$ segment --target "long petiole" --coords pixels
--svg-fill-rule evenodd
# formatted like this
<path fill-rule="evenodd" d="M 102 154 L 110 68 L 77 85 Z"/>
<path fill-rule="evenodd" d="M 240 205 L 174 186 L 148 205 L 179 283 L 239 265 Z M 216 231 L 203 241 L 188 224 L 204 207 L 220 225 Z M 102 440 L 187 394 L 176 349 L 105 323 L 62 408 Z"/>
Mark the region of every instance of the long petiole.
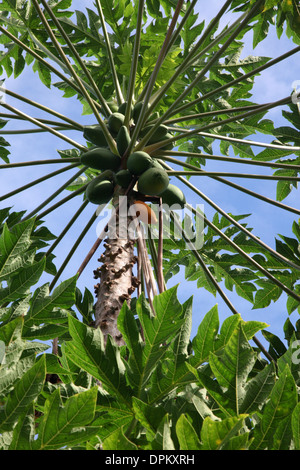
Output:
<path fill-rule="evenodd" d="M 50 291 L 51 291 L 60 277 L 62 273 L 72 257 L 74 253 L 85 236 L 89 230 L 90 228 L 97 218 L 97 211 L 96 211 L 85 226 L 83 230 L 72 247 L 56 274 L 49 287 Z"/>
<path fill-rule="evenodd" d="M 72 162 L 79 164 L 80 162 L 80 158 L 75 158 L 69 157 L 71 158 L 57 159 L 49 159 L 33 161 L 21 162 L 4 164 L 0 164 L 0 169 L 22 167 L 39 165 L 50 164 L 73 163 Z"/>
<path fill-rule="evenodd" d="M 62 59 L 67 67 L 70 73 L 76 82 L 80 90 L 82 95 L 86 100 L 90 108 L 98 122 L 103 132 L 106 139 L 108 145 L 112 151 L 116 152 L 116 144 L 114 140 L 108 130 L 97 109 L 93 100 L 92 100 L 80 78 L 74 69 L 69 60 L 65 54 L 61 46 L 57 40 L 47 20 L 39 6 L 37 0 L 32 0 L 34 4 L 36 10 L 54 46 L 57 50 Z"/>
<path fill-rule="evenodd" d="M 78 166 L 78 162 L 73 164 L 66 167 L 55 171 L 35 180 L 4 195 L 0 197 L 0 201 L 2 201 L 17 194 L 34 186 L 46 180 L 56 176 L 60 174 L 73 168 Z"/>
<path fill-rule="evenodd" d="M 275 180 L 294 181 L 300 181 L 300 177 L 292 176 L 269 175 L 249 174 L 242 173 L 224 172 L 219 172 L 207 171 L 200 169 L 193 171 L 185 170 L 187 171 L 178 171 L 170 170 L 166 172 L 171 176 L 183 175 L 188 176 L 220 176 L 244 178 L 253 179 Z"/>
<path fill-rule="evenodd" d="M 43 218 L 51 212 L 72 199 L 83 192 L 84 192 L 89 183 L 90 182 L 88 182 L 76 190 L 71 192 L 71 194 L 70 194 L 53 205 L 41 213 L 37 215 L 36 220 L 39 220 Z"/>
<path fill-rule="evenodd" d="M 160 124 L 164 122 L 165 119 L 173 114 L 177 114 L 177 107 L 192 90 L 205 75 L 210 69 L 210 68 L 236 38 L 248 22 L 253 16 L 263 0 L 258 0 L 236 29 L 230 36 L 221 48 L 216 52 L 212 58 L 203 68 L 197 75 L 190 85 L 185 88 L 184 92 L 172 103 L 168 109 L 141 141 L 138 146 L 137 151 L 144 146 Z"/>
<path fill-rule="evenodd" d="M 34 216 L 44 207 L 56 197 L 84 172 L 86 171 L 87 167 L 85 166 L 82 168 L 65 183 L 59 188 L 49 197 L 35 209 L 22 220 L 26 220 Z"/>
<path fill-rule="evenodd" d="M 165 38 L 155 65 L 146 88 L 145 95 L 143 101 L 143 105 L 138 119 L 134 130 L 131 142 L 128 148 L 128 152 L 131 151 L 136 141 L 140 131 L 144 123 L 147 112 L 147 108 L 155 82 L 161 66 L 165 58 L 167 49 L 168 43 L 173 33 L 183 2 L 183 0 L 178 0 L 175 12 Z"/>
<path fill-rule="evenodd" d="M 77 122 L 58 112 L 48 107 L 26 97 L 1 86 L 0 85 L 0 90 L 10 96 L 16 99 L 24 102 L 43 111 L 47 113 L 55 116 L 68 124 L 76 129 L 81 130 L 83 129 L 83 126 Z M 16 119 L 16 118 L 24 120 L 28 119 L 17 114 L 18 117 L 12 115 L 11 117 Z M 45 124 L 49 124 L 49 121 L 44 120 L 36 119 Z M 60 124 L 64 123 L 57 123 Z"/>
<path fill-rule="evenodd" d="M 44 7 L 61 34 L 73 55 L 84 72 L 86 76 L 94 91 L 95 96 L 97 97 L 103 108 L 106 115 L 112 114 L 108 106 L 106 101 L 99 90 L 93 78 L 81 57 L 78 53 L 72 42 L 70 41 L 69 37 L 65 32 L 58 19 L 53 13 L 51 9 L 45 0 L 41 0 Z"/>
<path fill-rule="evenodd" d="M 297 265 L 274 250 L 253 234 L 244 227 L 216 204 L 202 192 L 187 180 L 181 176 L 176 177 L 191 189 L 204 200 L 212 207 L 218 212 L 222 215 L 240 230 L 269 252 L 274 256 L 295 269 L 300 270 L 300 265 Z M 168 165 L 164 163 L 163 166 L 167 169 L 171 169 Z M 246 255 L 242 249 L 240 253 Z"/>
<path fill-rule="evenodd" d="M 239 253 L 249 262 L 253 265 L 262 273 L 275 284 L 289 295 L 299 302 L 300 302 L 300 297 L 294 292 L 283 284 L 275 277 L 264 268 L 255 260 L 252 258 L 225 234 L 220 230 L 204 216 L 191 206 L 187 203 L 187 207 L 197 216 L 201 217 L 201 219 L 204 219 L 205 223 L 209 226 L 221 237 L 225 240 Z M 275 256 L 279 257 L 277 252 L 273 252 Z M 300 266 L 294 265 L 299 270 L 300 270 Z M 268 252 L 270 250 L 268 246 Z"/>
<path fill-rule="evenodd" d="M 222 140 L 231 142 L 235 142 L 241 144 L 254 146 L 275 149 L 284 150 L 288 150 L 292 153 L 295 151 L 300 151 L 300 147 L 288 145 L 278 144 L 274 144 L 263 142 L 254 141 L 245 139 L 240 139 L 222 135 L 218 134 L 214 134 L 203 132 L 198 132 L 197 135 L 206 137 L 218 140 Z M 189 132 L 188 130 L 180 128 L 174 128 L 171 130 L 175 130 L 179 132 L 184 133 Z"/>
<path fill-rule="evenodd" d="M 138 8 L 135 37 L 133 53 L 131 66 L 129 83 L 126 100 L 127 100 L 127 105 L 125 115 L 125 119 L 124 123 L 128 128 L 130 118 L 131 106 L 134 96 L 136 75 L 137 71 L 139 55 L 141 34 L 144 6 L 144 0 L 139 0 Z"/>
<path fill-rule="evenodd" d="M 123 103 L 124 101 L 121 88 L 119 82 L 117 75 L 115 66 L 110 42 L 105 23 L 105 21 L 104 17 L 100 0 L 96 0 L 96 5 L 98 12 L 101 24 L 107 50 L 109 62 L 115 88 L 117 101 L 119 105 Z"/>
<path fill-rule="evenodd" d="M 69 230 L 78 218 L 88 204 L 88 200 L 85 200 L 65 227 L 60 234 L 55 240 L 52 244 L 50 248 L 48 250 L 45 255 L 46 257 L 49 256 L 64 237 Z"/>
<path fill-rule="evenodd" d="M 168 144 L 190 136 L 195 135 L 199 132 L 217 127 L 223 126 L 225 124 L 245 118 L 249 117 L 255 114 L 263 113 L 268 110 L 281 105 L 288 104 L 291 100 L 291 96 L 282 99 L 275 102 L 263 105 L 256 110 L 245 112 L 222 121 L 214 122 L 190 131 L 188 131 L 185 133 L 181 133 L 178 135 L 160 142 L 152 144 L 146 147 L 145 146 L 145 151 L 150 153 Z M 149 132 L 139 143 L 136 147 L 135 151 L 139 150 L 144 147 L 145 144 L 148 140 L 148 134 L 152 133 L 153 127 Z"/>
<path fill-rule="evenodd" d="M 300 165 L 295 165 L 286 163 L 270 162 L 266 162 L 258 160 L 251 160 L 233 157 L 210 155 L 199 153 L 194 152 L 166 151 L 158 151 L 157 155 L 160 159 L 168 161 L 182 166 L 191 168 L 191 167 L 186 164 L 187 163 L 171 157 L 174 156 L 190 158 L 199 158 L 207 160 L 215 160 L 220 161 L 231 162 L 241 164 L 253 165 L 266 167 L 273 168 L 280 168 L 300 170 Z M 152 155 L 155 157 L 155 154 Z M 192 168 L 193 169 L 197 167 Z"/>
<path fill-rule="evenodd" d="M 69 138 L 51 127 L 30 116 L 15 108 L 7 104 L 1 102 L 0 106 L 2 106 L 7 109 L 17 114 L 39 127 L 46 130 L 57 137 L 58 137 L 63 140 L 75 147 L 83 151 L 86 151 L 86 147 L 85 147 L 72 139 Z"/>
<path fill-rule="evenodd" d="M 214 176 L 212 178 L 225 184 L 247 194 L 275 206 L 293 213 L 300 215 L 300 210 L 286 205 L 280 202 L 271 199 L 256 192 L 252 191 L 237 184 L 220 177 Z M 171 157 L 165 157 L 165 155 L 161 161 L 161 159 L 157 160 L 161 163 L 164 161 L 166 161 L 183 166 L 187 168 L 198 169 L 198 168 L 191 164 L 187 163 L 188 162 L 183 163 Z"/>

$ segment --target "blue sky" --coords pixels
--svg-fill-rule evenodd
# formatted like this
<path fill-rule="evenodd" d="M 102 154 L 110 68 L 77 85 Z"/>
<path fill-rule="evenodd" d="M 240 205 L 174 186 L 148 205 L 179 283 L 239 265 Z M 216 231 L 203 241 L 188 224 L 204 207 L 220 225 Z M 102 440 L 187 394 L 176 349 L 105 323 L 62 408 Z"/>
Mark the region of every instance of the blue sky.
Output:
<path fill-rule="evenodd" d="M 247 220 L 248 225 L 255 228 L 255 234 L 274 248 L 274 237 L 280 233 L 291 237 L 291 225 L 296 216 L 276 208 L 230 188 L 206 177 L 194 177 L 190 180 L 227 212 L 235 214 L 248 213 L 252 214 Z M 40 102 L 84 124 L 94 123 L 92 116 L 82 116 L 82 106 L 73 99 L 61 99 L 62 94 L 53 87 L 50 91 L 40 83 L 37 75 L 28 67 L 18 79 L 9 78 L 6 82 L 7 88 Z M 291 93 L 293 81 L 299 79 L 299 54 L 266 71 L 257 79 L 253 92 L 253 100 L 259 103 L 274 101 L 287 96 Z M 15 137 L 7 136 L 11 144 L 11 162 L 53 158 L 58 158 L 57 149 L 62 150 L 70 146 L 56 137 L 41 133 Z M 202 318 L 208 310 L 218 303 L 221 321 L 231 313 L 219 296 L 215 298 L 203 289 L 197 289 L 195 282 L 184 282 L 182 273 L 170 281 L 169 286 L 181 281 L 178 292 L 180 301 L 184 301 L 193 294 L 194 298 L 194 310 L 193 337 Z M 226 292 L 228 296 L 245 320 L 260 320 L 270 324 L 270 331 L 282 337 L 282 327 L 286 317 L 285 296 L 267 309 L 253 311 L 249 302 L 240 298 L 233 292 Z M 20 194 L 1 203 L 1 207 L 13 206 L 14 210 L 32 210 L 43 200 L 51 194 L 56 187 L 62 184 L 76 171 L 72 170 Z M 62 166 L 50 165 L 22 169 L 3 170 L 1 175 L 0 194 L 4 194 Z M 273 28 L 266 39 L 253 52 L 252 45 L 252 33 L 248 34 L 242 57 L 250 55 L 276 57 L 296 46 L 284 36 L 279 41 Z M 83 200 L 80 196 L 47 216 L 46 225 L 57 236 L 76 211 Z M 57 257 L 55 262 L 58 267 L 80 232 L 95 211 L 95 206 L 89 205 L 82 216 L 55 251 Z M 96 222 L 87 235 L 62 275 L 62 280 L 73 276 L 96 239 Z M 250 180 L 232 178 L 232 181 L 272 198 L 276 198 L 276 181 Z M 92 293 L 94 283 L 92 272 L 97 266 L 97 255 L 88 265 L 77 283 L 81 291 L 86 286 Z M 201 9 L 199 21 L 203 18 L 212 18 L 223 2 L 215 0 L 209 2 L 199 2 Z M 8 103 L 35 117 L 48 117 L 38 110 L 7 96 Z M 252 166 L 224 164 L 222 171 L 237 171 L 262 173 L 261 169 L 253 170 Z M 300 190 L 294 190 L 283 202 L 288 205 L 299 208 Z M 287 123 L 281 117 L 281 108 L 270 112 L 269 117 L 279 126 Z M 92 7 L 93 1 L 73 1 L 74 8 Z M 68 132 L 66 135 L 85 145 L 84 139 L 79 132 Z M 185 189 L 186 197 L 194 203 L 204 203 L 190 191 Z M 220 163 L 212 161 L 205 168 L 214 171 L 220 170 Z M 216 211 L 205 203 L 205 213 L 209 219 Z M 17 128 L 21 124 L 11 123 L 5 129 Z M 52 280 L 45 274 L 41 279 L 42 283 Z M 299 318 L 296 312 L 290 319 L 294 322 Z M 269 141 L 268 136 L 263 136 L 263 141 Z M 260 139 L 256 135 L 254 140 Z"/>

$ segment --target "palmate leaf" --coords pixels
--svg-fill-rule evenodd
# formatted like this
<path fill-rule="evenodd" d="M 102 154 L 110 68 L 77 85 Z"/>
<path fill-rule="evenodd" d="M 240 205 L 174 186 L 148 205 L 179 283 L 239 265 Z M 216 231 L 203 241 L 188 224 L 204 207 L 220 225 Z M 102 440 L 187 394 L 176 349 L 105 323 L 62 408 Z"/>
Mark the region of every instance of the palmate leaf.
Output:
<path fill-rule="evenodd" d="M 17 225 L 14 229 L 10 231 L 6 223 L 4 225 L 0 240 L 0 280 L 6 279 L 20 269 L 29 264 L 32 264 L 33 258 L 35 251 L 27 253 L 32 241 L 31 236 L 34 224 L 34 219 L 29 220 Z"/>
<path fill-rule="evenodd" d="M 33 445 L 34 450 L 53 450 L 78 443 L 83 443 L 95 434 L 98 428 L 93 426 L 87 426 L 92 423 L 95 414 L 97 394 L 97 386 L 75 395 L 69 398 L 62 404 L 59 388 L 54 392 L 46 402 L 44 406 L 44 413 L 41 421 L 38 427 L 38 436 Z"/>
<path fill-rule="evenodd" d="M 180 446 L 180 450 L 201 450 L 202 446 L 199 437 L 191 423 L 183 413 L 177 421 L 176 426 L 176 431 Z"/>
<path fill-rule="evenodd" d="M 236 412 L 238 414 L 245 395 L 245 386 L 248 376 L 252 369 L 256 360 L 256 355 L 253 351 L 248 342 L 241 325 L 241 323 L 233 333 L 230 339 L 221 354 L 217 355 L 213 353 L 210 353 L 209 358 L 209 364 L 219 384 L 224 389 L 224 395 L 231 401 L 231 405 Z"/>
<path fill-rule="evenodd" d="M 292 413 L 297 404 L 297 395 L 296 386 L 288 365 L 286 365 L 285 369 L 280 375 L 271 392 L 269 398 L 262 411 L 260 425 L 255 427 L 254 434 L 254 439 L 251 445 L 250 449 L 254 450 L 263 449 L 273 449 L 274 443 L 274 434 L 280 424 L 284 421 L 286 422 L 291 419 Z"/>
<path fill-rule="evenodd" d="M 77 276 L 75 276 L 65 281 L 64 281 L 55 289 L 51 295 L 49 295 L 49 285 L 47 284 L 37 288 L 31 301 L 31 305 L 25 320 L 25 325 L 29 326 L 33 324 L 38 324 L 46 322 L 51 323 L 62 321 L 66 322 L 66 311 L 64 314 L 63 309 L 71 308 L 75 302 L 75 292 Z"/>
<path fill-rule="evenodd" d="M 72 337 L 72 341 L 68 341 L 65 345 L 64 351 L 68 359 L 100 381 L 112 394 L 117 396 L 121 400 L 127 402 L 130 393 L 129 388 L 126 383 L 125 374 L 125 368 L 121 360 L 119 350 L 111 341 L 109 337 L 105 348 L 103 335 L 100 329 L 94 329 L 83 324 L 70 315 L 69 318 L 69 331 Z"/>
<path fill-rule="evenodd" d="M 13 301 L 18 300 L 23 297 L 27 293 L 29 288 L 37 283 L 44 270 L 45 266 L 45 258 L 42 258 L 41 261 L 33 263 L 33 264 L 23 268 L 22 270 L 13 276 L 10 279 L 7 287 L 0 289 L 0 304 L 8 303 Z"/>
<path fill-rule="evenodd" d="M 142 326 L 145 339 L 145 346 L 143 350 L 143 369 L 140 381 L 140 391 L 157 365 L 158 361 L 164 356 L 168 348 L 168 343 L 178 332 L 184 321 L 182 317 L 182 307 L 177 298 L 177 286 L 172 288 L 155 297 L 153 303 L 156 315 L 154 317 L 149 306 L 144 299 L 143 296 L 138 299 L 136 309 Z"/>
<path fill-rule="evenodd" d="M 10 431 L 18 420 L 20 415 L 24 413 L 27 408 L 38 396 L 42 389 L 45 378 L 46 371 L 45 368 L 45 358 L 43 355 L 22 377 L 15 386 L 13 391 L 10 394 L 6 402 L 4 407 L 0 412 L 0 429 L 3 431 Z"/>
<path fill-rule="evenodd" d="M 244 421 L 247 415 L 241 415 L 238 417 L 233 417 L 225 419 L 221 421 L 214 421 L 208 417 L 204 420 L 201 432 L 201 439 L 202 443 L 201 450 L 225 450 L 231 448 L 230 442 L 234 440 L 234 450 L 239 450 L 247 448 L 247 442 L 249 437 L 249 433 L 243 433 L 238 435 L 239 432 L 244 425 Z"/>

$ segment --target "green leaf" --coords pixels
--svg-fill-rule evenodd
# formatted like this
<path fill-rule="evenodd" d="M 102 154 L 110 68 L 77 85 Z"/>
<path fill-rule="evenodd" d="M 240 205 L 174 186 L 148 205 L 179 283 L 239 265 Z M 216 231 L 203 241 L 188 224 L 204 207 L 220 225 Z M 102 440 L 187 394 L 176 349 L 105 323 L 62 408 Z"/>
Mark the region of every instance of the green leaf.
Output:
<path fill-rule="evenodd" d="M 254 439 L 251 445 L 250 449 L 254 450 L 263 449 L 273 449 L 273 436 L 282 420 L 289 417 L 289 419 L 297 403 L 297 395 L 296 386 L 288 365 L 286 365 L 285 369 L 280 375 L 272 390 L 268 401 L 263 408 L 261 415 L 261 420 L 259 426 L 256 426 L 254 430 Z"/>
<path fill-rule="evenodd" d="M 51 295 L 49 295 L 49 286 L 47 283 L 36 290 L 31 302 L 31 306 L 25 320 L 25 325 L 29 326 L 32 324 L 37 324 L 46 322 L 50 323 L 59 322 L 61 319 L 66 322 L 66 314 L 61 310 L 71 308 L 75 302 L 75 292 L 77 276 L 75 276 L 65 281 L 64 281 L 55 289 Z"/>
<path fill-rule="evenodd" d="M 91 328 L 81 323 L 70 315 L 69 318 L 69 331 L 72 337 L 72 341 L 68 341 L 65 346 L 65 352 L 68 359 L 100 381 L 104 386 L 108 388 L 110 392 L 117 395 L 121 399 L 127 401 L 129 392 L 125 377 L 125 369 L 120 357 L 120 352 L 118 348 L 112 344 L 109 337 L 105 349 L 103 335 L 100 329 Z"/>
<path fill-rule="evenodd" d="M 248 376 L 252 369 L 256 360 L 256 355 L 250 346 L 244 333 L 242 325 L 240 323 L 232 334 L 227 344 L 224 348 L 222 352 L 217 355 L 213 353 L 210 353 L 209 362 L 211 368 L 219 384 L 224 390 L 224 397 L 229 399 L 233 408 L 238 415 L 240 412 L 240 407 L 243 401 L 245 393 L 245 386 Z"/>
<path fill-rule="evenodd" d="M 165 411 L 163 407 L 157 406 L 154 407 L 145 403 L 137 398 L 133 396 L 133 402 L 132 402 L 134 413 L 136 418 L 147 430 L 153 438 L 157 431 L 157 429 L 165 414 Z"/>
<path fill-rule="evenodd" d="M 32 264 L 35 250 L 28 253 L 26 252 L 32 243 L 31 234 L 33 229 L 34 221 L 35 220 L 31 219 L 17 225 L 14 230 L 10 231 L 9 230 L 6 223 L 4 225 L 0 240 L 0 280 L 6 279 L 15 273 L 15 272 L 29 264 Z"/>
<path fill-rule="evenodd" d="M 221 421 L 214 421 L 209 417 L 205 418 L 201 431 L 202 450 L 217 450 L 226 449 L 226 447 L 230 442 L 230 440 L 236 436 L 244 425 L 244 421 L 247 415 L 241 415 L 238 417 L 233 417 L 224 419 Z M 244 440 L 242 442 L 244 445 Z"/>
<path fill-rule="evenodd" d="M 133 314 L 128 307 L 125 301 L 120 311 L 118 318 L 118 329 L 122 334 L 127 347 L 129 350 L 129 356 L 126 364 L 127 366 L 127 377 L 130 385 L 138 391 L 140 389 L 143 372 L 143 351 L 144 347 L 140 333 L 135 319 Z"/>
<path fill-rule="evenodd" d="M 43 272 L 45 267 L 45 257 L 40 261 L 35 263 L 27 267 L 25 267 L 12 277 L 8 283 L 8 287 L 0 289 L 0 304 L 10 302 L 18 300 L 27 293 L 28 289 L 35 284 L 36 284 Z"/>
<path fill-rule="evenodd" d="M 48 398 L 44 406 L 44 413 L 38 428 L 38 437 L 34 444 L 34 450 L 53 450 L 78 443 L 85 442 L 97 432 L 97 428 L 87 426 L 92 423 L 95 413 L 97 394 L 97 386 L 93 388 L 70 397 L 62 404 L 59 388 Z"/>
<path fill-rule="evenodd" d="M 245 388 L 245 394 L 242 402 L 240 408 L 240 413 L 250 413 L 255 411 L 259 411 L 261 407 L 266 401 L 275 383 L 275 367 L 273 363 L 271 363 L 256 374 L 251 380 L 246 383 Z"/>
<path fill-rule="evenodd" d="M 123 428 L 119 428 L 103 441 L 102 447 L 104 451 L 112 450 L 115 451 L 125 450 L 129 451 L 138 450 L 138 447 L 125 436 Z"/>
<path fill-rule="evenodd" d="M 292 418 L 291 423 L 292 427 L 293 439 L 295 450 L 300 450 L 300 403 L 298 403 L 295 407 L 293 412 L 292 414 Z"/>
<path fill-rule="evenodd" d="M 182 317 L 182 307 L 177 298 L 177 286 L 172 288 L 155 297 L 153 303 L 156 315 L 154 317 L 151 311 L 143 296 L 138 299 L 136 308 L 143 330 L 145 341 L 145 346 L 143 350 L 143 371 L 140 383 L 140 390 L 143 389 L 145 383 L 148 379 L 150 375 L 166 352 L 168 348 L 167 342 L 178 333 L 184 321 Z"/>
<path fill-rule="evenodd" d="M 207 313 L 201 322 L 198 328 L 197 334 L 193 339 L 192 344 L 195 355 L 192 359 L 192 364 L 200 364 L 208 359 L 210 352 L 214 350 L 214 345 L 217 335 L 219 327 L 219 322 L 218 309 L 217 304 Z"/>
<path fill-rule="evenodd" d="M 21 414 L 23 414 L 27 408 L 37 397 L 41 391 L 45 380 L 45 358 L 43 355 L 34 366 L 33 366 L 26 372 L 15 386 L 13 391 L 10 394 L 4 407 L 0 412 L 0 429 L 7 431 L 11 430 Z"/>
<path fill-rule="evenodd" d="M 190 422 L 183 413 L 177 421 L 176 426 L 176 431 L 180 447 L 180 450 L 200 450 L 202 446 L 201 445 L 199 438 L 194 428 Z"/>
<path fill-rule="evenodd" d="M 9 450 L 32 450 L 32 444 L 34 440 L 35 430 L 35 425 L 34 408 L 32 404 L 30 404 L 25 415 L 21 415 L 13 431 L 12 440 L 9 447 Z"/>

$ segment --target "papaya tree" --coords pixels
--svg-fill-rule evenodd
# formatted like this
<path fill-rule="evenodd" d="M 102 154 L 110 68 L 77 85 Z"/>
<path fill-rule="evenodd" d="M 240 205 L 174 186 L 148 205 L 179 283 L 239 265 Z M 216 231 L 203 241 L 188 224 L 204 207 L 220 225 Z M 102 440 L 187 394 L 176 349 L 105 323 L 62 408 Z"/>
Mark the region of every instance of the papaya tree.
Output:
<path fill-rule="evenodd" d="M 300 178 L 300 100 L 297 77 L 290 77 L 290 92 L 267 103 L 251 100 L 258 79 L 300 57 L 300 9 L 297 1 L 256 0 L 220 2 L 216 11 L 198 1 L 98 0 L 84 4 L 72 0 L 2 0 L 0 13 L 1 73 L 1 186 L 5 188 L 21 179 L 23 185 L 2 191 L 0 254 L 0 410 L 1 448 L 34 450 L 77 449 L 132 450 L 300 449 L 299 366 L 300 323 L 284 316 L 284 338 L 270 332 L 264 318 L 246 321 L 233 299 L 240 299 L 262 312 L 284 298 L 287 315 L 300 311 L 300 243 L 299 208 L 282 201 L 298 192 L 297 184 Z M 284 226 L 272 245 L 244 221 L 250 214 L 232 213 L 207 191 L 204 181 L 221 191 L 243 198 L 262 203 L 266 212 L 293 216 L 291 227 Z M 219 306 L 215 304 L 207 313 L 189 297 L 181 303 L 174 279 L 183 272 L 183 285 L 196 280 L 197 291 L 220 298 L 226 314 L 220 327 Z M 242 55 L 245 47 L 254 49 L 265 42 L 273 30 L 290 48 L 277 57 Z M 46 93 L 37 99 L 35 90 L 29 92 L 31 75 L 37 76 Z M 47 142 L 59 142 L 58 155 L 48 156 Z M 32 136 L 43 154 L 33 160 Z M 23 95 L 8 85 L 25 82 Z M 87 271 L 88 284 L 82 292 L 78 284 Z M 194 338 L 191 332 L 196 308 L 198 321 Z M 109 216 L 102 225 L 98 222 L 106 212 Z M 20 159 L 16 158 L 18 144 L 22 150 Z M 53 220 L 60 233 L 53 235 Z M 47 95 L 51 106 L 42 103 Z M 42 175 L 34 172 L 47 166 Z M 47 198 L 45 188 L 52 188 Z"/>

